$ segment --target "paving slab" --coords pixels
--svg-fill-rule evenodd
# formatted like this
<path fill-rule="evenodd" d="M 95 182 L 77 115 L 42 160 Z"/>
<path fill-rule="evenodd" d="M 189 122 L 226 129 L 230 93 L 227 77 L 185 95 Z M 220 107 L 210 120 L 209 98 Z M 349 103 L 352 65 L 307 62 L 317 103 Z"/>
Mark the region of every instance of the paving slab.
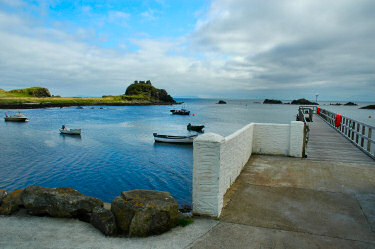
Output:
<path fill-rule="evenodd" d="M 243 248 L 250 249 L 320 249 L 324 248 L 337 249 L 366 249 L 375 248 L 375 244 L 365 242 L 341 239 L 324 236 L 320 236 L 303 233 L 278 230 L 224 222 L 220 222 L 220 224 L 216 226 L 208 233 L 198 240 L 198 241 L 190 247 L 196 249 L 221 249 L 234 248 L 239 249 Z"/>
<path fill-rule="evenodd" d="M 352 194 L 359 193 L 363 194 L 368 193 L 375 193 L 375 165 L 368 165 L 351 163 L 333 162 L 318 162 L 305 160 L 296 158 L 267 156 L 252 156 L 240 175 L 237 181 L 245 182 L 258 185 L 277 187 L 286 187 L 305 188 L 317 190 L 350 193 Z"/>
<path fill-rule="evenodd" d="M 223 210 L 221 217 L 222 221 L 261 227 L 291 231 L 301 232 L 347 239 L 363 241 L 375 241 L 375 235 L 372 231 L 365 217 L 357 200 L 352 196 L 347 194 L 286 187 L 271 187 L 247 184 L 239 187 L 231 198 L 231 200 Z"/>

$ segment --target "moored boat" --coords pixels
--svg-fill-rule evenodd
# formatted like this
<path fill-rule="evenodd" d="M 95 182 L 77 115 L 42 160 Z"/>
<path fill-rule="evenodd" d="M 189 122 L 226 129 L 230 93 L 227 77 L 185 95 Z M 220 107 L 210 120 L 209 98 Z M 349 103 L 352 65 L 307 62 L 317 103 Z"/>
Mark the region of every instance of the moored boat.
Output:
<path fill-rule="evenodd" d="M 25 122 L 29 121 L 27 117 L 20 113 L 17 114 L 9 116 L 6 114 L 5 113 L 6 117 L 5 115 L 5 121 L 21 122 Z"/>
<path fill-rule="evenodd" d="M 187 130 L 191 131 L 202 132 L 203 132 L 203 128 L 206 126 L 202 125 L 191 125 L 190 122 L 187 126 Z"/>
<path fill-rule="evenodd" d="M 157 142 L 175 143 L 193 143 L 193 139 L 199 135 L 184 136 L 180 136 L 164 135 L 158 135 L 157 133 L 153 133 L 153 135 L 156 143 Z"/>
<path fill-rule="evenodd" d="M 74 129 L 66 128 L 64 124 L 62 127 L 62 128 L 59 129 L 59 130 L 61 134 L 70 135 L 81 135 L 81 129 Z"/>
<path fill-rule="evenodd" d="M 171 113 L 175 115 L 190 115 L 190 111 L 189 111 L 185 109 L 182 109 L 178 110 L 170 110 Z"/>

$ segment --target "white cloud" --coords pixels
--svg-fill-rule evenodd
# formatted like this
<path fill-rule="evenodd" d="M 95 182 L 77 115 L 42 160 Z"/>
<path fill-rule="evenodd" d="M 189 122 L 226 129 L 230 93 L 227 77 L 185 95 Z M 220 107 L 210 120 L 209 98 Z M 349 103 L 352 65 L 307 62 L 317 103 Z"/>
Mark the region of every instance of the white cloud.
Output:
<path fill-rule="evenodd" d="M 335 1 L 306 0 L 302 1 L 239 0 L 233 1 L 218 0 L 212 2 L 211 6 L 197 23 L 195 31 L 183 37 L 174 37 L 162 39 L 154 39 L 141 31 L 126 43 L 119 42 L 119 48 L 107 49 L 85 41 L 100 37 L 94 29 L 77 27 L 73 33 L 64 31 L 63 24 L 47 28 L 38 20 L 24 14 L 10 14 L 0 9 L 0 76 L 1 88 L 7 89 L 37 85 L 45 86 L 51 89 L 52 94 L 67 96 L 76 95 L 85 95 L 98 96 L 106 94 L 118 94 L 124 92 L 127 85 L 135 80 L 151 80 L 157 87 L 164 88 L 173 95 L 224 97 L 257 97 L 257 94 L 286 97 L 294 96 L 303 97 L 306 92 L 316 92 L 327 93 L 332 97 L 340 98 L 340 91 L 349 99 L 351 94 L 360 98 L 374 99 L 375 85 L 375 49 L 372 44 L 375 39 L 375 2 L 362 0 L 356 1 L 343 0 Z M 106 16 L 109 21 L 127 26 L 131 13 L 113 11 Z M 145 18 L 154 18 L 155 13 L 151 10 L 144 14 Z M 111 36 L 106 36 L 102 39 L 110 42 Z M 90 13 L 89 8 L 81 9 Z"/>

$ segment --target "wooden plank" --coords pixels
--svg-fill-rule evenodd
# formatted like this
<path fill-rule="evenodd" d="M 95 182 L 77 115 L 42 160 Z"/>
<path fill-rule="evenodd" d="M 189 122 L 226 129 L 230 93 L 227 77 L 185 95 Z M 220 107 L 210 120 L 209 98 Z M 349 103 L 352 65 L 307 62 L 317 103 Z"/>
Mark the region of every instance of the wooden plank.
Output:
<path fill-rule="evenodd" d="M 352 163 L 371 164 L 375 165 L 375 161 L 363 152 L 358 148 L 351 142 L 338 132 L 332 127 L 325 123 L 321 117 L 317 115 L 314 115 L 313 122 L 309 123 L 310 130 L 309 135 L 309 140 L 306 147 L 307 160 L 324 161 L 344 162 L 348 163 Z M 353 133 L 348 132 L 348 135 L 354 137 Z M 359 131 L 359 125 L 355 128 Z M 363 141 L 359 141 L 360 143 Z"/>

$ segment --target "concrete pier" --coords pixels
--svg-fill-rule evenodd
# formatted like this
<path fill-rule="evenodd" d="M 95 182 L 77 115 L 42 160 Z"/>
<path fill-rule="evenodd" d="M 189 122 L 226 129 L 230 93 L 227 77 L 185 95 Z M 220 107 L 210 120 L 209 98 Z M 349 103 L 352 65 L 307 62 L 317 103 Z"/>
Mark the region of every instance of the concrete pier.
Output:
<path fill-rule="evenodd" d="M 224 205 L 219 224 L 194 244 L 191 248 L 354 248 L 375 248 L 375 169 L 373 165 L 345 163 L 323 162 L 317 162 L 295 158 L 267 156 L 252 156 L 244 168 L 239 177 L 224 197 Z"/>

